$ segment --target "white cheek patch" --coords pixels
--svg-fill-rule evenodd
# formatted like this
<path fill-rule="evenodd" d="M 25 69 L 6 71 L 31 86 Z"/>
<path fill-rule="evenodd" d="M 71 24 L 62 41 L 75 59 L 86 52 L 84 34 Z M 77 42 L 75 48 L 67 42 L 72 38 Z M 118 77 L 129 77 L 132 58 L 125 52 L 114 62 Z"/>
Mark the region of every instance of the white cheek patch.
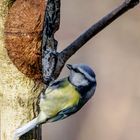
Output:
<path fill-rule="evenodd" d="M 72 78 L 71 81 L 74 85 L 78 86 L 83 85 L 83 86 L 88 85 L 88 81 L 84 78 L 84 76 L 78 73 L 73 72 L 72 74 Z"/>

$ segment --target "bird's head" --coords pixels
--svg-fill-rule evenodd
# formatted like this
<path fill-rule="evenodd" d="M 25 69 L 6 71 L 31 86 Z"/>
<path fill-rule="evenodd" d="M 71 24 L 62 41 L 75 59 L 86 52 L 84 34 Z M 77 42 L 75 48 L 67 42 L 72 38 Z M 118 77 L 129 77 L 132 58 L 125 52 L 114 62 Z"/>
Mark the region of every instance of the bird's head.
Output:
<path fill-rule="evenodd" d="M 93 93 L 90 93 L 91 94 L 95 93 L 94 92 L 96 87 L 96 77 L 94 71 L 88 66 L 84 64 L 71 64 L 73 65 L 67 64 L 68 69 L 70 70 L 69 81 L 79 90 L 81 91 L 79 92 L 83 94 L 84 92 L 84 97 L 86 93 L 90 94 L 89 93 L 89 91 L 93 91 Z"/>
<path fill-rule="evenodd" d="M 72 64 L 74 65 L 67 64 L 68 69 L 70 70 L 70 74 L 69 78 L 71 83 L 76 86 L 86 86 L 93 82 L 93 83 L 96 82 L 96 78 L 94 77 L 96 77 L 94 71 L 88 66 L 84 64 Z"/>

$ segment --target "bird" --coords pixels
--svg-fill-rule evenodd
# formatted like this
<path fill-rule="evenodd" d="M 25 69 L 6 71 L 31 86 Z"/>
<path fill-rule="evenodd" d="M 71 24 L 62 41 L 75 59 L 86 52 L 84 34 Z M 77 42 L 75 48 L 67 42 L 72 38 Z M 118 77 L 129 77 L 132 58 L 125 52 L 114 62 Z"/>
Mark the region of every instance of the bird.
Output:
<path fill-rule="evenodd" d="M 14 140 L 18 139 L 18 138 L 27 133 L 27 132 L 40 125 L 47 122 L 54 122 L 60 120 L 62 120 L 72 115 L 82 108 L 87 102 L 94 94 L 96 87 L 97 83 L 96 82 L 96 76 L 94 72 L 88 65 L 82 64 L 67 64 L 67 68 L 71 71 L 70 72 L 69 76 L 64 78 L 60 80 L 57 80 L 51 83 L 47 89 L 40 95 L 40 102 L 39 104 L 40 112 L 37 117 L 21 127 L 15 130 L 14 136 Z"/>

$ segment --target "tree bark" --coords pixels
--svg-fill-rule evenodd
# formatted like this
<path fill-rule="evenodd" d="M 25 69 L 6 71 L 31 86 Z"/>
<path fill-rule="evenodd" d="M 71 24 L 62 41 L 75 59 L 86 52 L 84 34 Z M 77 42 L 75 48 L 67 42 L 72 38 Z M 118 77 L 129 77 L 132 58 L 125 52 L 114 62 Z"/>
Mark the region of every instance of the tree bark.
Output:
<path fill-rule="evenodd" d="M 8 0 L 1 0 L 0 3 L 0 66 L 0 85 L 1 111 L 1 140 L 13 140 L 13 132 L 14 132 L 16 128 L 18 128 L 24 124 L 31 120 L 38 114 L 37 101 L 39 95 L 44 86 L 41 82 L 37 83 L 32 79 L 28 77 L 18 70 L 9 57 L 7 53 L 7 51 L 5 47 L 4 29 L 4 25 L 6 17 L 8 12 L 8 8 L 12 1 Z M 42 129 L 38 128 L 37 129 L 33 131 L 21 139 L 23 140 L 26 136 L 26 139 L 30 140 L 34 139 L 35 140 L 41 140 L 41 130 Z"/>

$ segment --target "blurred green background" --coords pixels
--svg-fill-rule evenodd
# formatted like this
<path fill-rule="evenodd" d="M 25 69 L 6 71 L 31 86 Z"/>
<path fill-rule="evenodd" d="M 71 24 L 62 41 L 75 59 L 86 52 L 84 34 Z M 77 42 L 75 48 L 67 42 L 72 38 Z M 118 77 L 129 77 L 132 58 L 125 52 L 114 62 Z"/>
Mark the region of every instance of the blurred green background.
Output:
<path fill-rule="evenodd" d="M 97 76 L 97 80 L 98 84 L 96 92 L 94 96 L 79 112 L 72 116 L 64 120 L 55 123 L 47 124 L 43 125 L 43 140 L 140 140 L 140 4 L 137 7 L 131 10 L 122 16 L 91 40 L 80 50 L 70 59 L 68 63 L 84 63 L 90 65 L 95 71 Z M 56 37 L 59 42 L 58 50 L 62 50 L 84 31 L 99 19 L 113 9 L 119 5 L 123 0 L 105 0 L 107 1 L 99 0 L 62 0 L 61 21 L 61 29 L 57 32 Z M 65 67 L 60 77 L 61 78 L 68 75 L 68 71 Z"/>

